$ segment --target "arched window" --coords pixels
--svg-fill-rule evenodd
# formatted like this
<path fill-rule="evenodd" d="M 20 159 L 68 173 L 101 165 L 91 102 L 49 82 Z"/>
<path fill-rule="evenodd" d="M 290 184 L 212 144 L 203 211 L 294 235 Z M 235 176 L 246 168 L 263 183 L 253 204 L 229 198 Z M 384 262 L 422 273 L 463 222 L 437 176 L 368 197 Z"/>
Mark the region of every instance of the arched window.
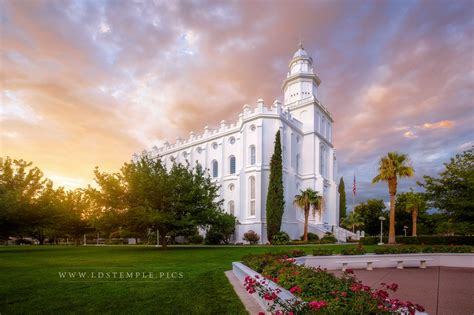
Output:
<path fill-rule="evenodd" d="M 228 208 L 229 214 L 234 215 L 235 210 L 235 206 L 234 201 L 229 201 L 228 204 Z"/>
<path fill-rule="evenodd" d="M 255 178 L 256 177 L 253 176 L 249 177 L 249 198 L 250 216 L 255 216 L 255 209 L 256 205 L 255 196 L 256 196 L 255 189 Z"/>
<path fill-rule="evenodd" d="M 230 156 L 229 161 L 229 166 L 230 174 L 235 174 L 236 172 L 236 161 L 235 156 Z"/>
<path fill-rule="evenodd" d="M 250 165 L 255 165 L 256 163 L 256 149 L 254 145 L 251 145 L 250 148 Z"/>
<path fill-rule="evenodd" d="M 215 160 L 214 160 L 211 162 L 212 166 L 212 177 L 216 178 L 217 176 L 218 178 L 218 162 Z"/>

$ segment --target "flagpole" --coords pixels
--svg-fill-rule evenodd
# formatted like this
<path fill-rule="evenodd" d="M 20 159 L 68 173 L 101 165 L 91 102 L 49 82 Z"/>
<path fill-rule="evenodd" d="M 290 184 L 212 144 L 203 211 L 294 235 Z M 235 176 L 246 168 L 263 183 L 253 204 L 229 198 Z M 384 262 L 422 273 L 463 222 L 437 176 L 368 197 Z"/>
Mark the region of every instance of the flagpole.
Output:
<path fill-rule="evenodd" d="M 354 173 L 353 188 L 352 190 L 353 194 L 353 212 L 355 208 L 355 200 L 356 188 L 356 184 L 355 171 Z"/>

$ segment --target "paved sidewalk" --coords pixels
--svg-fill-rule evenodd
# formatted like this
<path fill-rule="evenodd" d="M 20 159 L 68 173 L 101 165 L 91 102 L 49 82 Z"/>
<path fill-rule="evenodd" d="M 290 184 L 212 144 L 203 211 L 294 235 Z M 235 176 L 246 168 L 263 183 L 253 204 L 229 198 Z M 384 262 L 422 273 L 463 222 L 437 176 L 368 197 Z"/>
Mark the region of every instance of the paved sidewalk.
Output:
<path fill-rule="evenodd" d="M 409 301 L 423 305 L 428 313 L 434 315 L 474 315 L 474 268 L 431 267 L 426 269 L 414 268 L 406 268 L 402 270 L 394 268 L 383 268 L 370 271 L 358 269 L 354 270 L 356 275 L 363 283 L 377 289 L 381 282 L 390 283 L 396 282 L 399 286 L 397 292 L 389 294 L 390 296 Z M 337 271 L 331 271 L 337 275 L 339 275 L 343 272 Z"/>

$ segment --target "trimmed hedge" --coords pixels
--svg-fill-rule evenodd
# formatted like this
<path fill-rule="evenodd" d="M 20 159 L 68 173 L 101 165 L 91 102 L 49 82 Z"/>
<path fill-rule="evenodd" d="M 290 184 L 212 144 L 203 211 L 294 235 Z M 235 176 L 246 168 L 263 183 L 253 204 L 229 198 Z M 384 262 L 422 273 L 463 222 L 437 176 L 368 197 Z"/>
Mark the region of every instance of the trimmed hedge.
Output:
<path fill-rule="evenodd" d="M 470 246 L 446 246 L 443 245 L 439 246 L 382 246 L 375 249 L 374 252 L 377 254 L 398 254 L 419 253 L 470 253 L 474 251 L 474 248 Z"/>
<path fill-rule="evenodd" d="M 307 241 L 297 240 L 293 240 L 287 243 L 290 245 L 296 245 L 313 244 L 319 244 L 319 241 Z"/>
<path fill-rule="evenodd" d="M 322 247 L 321 248 L 317 248 L 313 250 L 313 255 L 316 256 L 330 256 L 334 254 L 334 250 L 330 248 Z"/>
<path fill-rule="evenodd" d="M 342 249 L 341 252 L 342 255 L 362 255 L 366 254 L 366 252 L 365 248 L 360 245 L 359 246 L 351 247 Z"/>
<path fill-rule="evenodd" d="M 403 236 L 397 236 L 395 242 L 410 245 L 474 245 L 474 236 L 418 236 L 414 237 L 410 236 L 405 237 Z M 360 240 L 360 244 L 367 245 L 374 245 L 379 243 L 380 237 L 372 236 L 368 237 L 365 237 Z M 383 237 L 383 242 L 387 243 L 387 236 Z"/>
<path fill-rule="evenodd" d="M 337 240 L 334 235 L 330 234 L 328 234 L 326 235 L 320 239 L 319 243 L 322 244 L 328 244 L 337 243 Z"/>

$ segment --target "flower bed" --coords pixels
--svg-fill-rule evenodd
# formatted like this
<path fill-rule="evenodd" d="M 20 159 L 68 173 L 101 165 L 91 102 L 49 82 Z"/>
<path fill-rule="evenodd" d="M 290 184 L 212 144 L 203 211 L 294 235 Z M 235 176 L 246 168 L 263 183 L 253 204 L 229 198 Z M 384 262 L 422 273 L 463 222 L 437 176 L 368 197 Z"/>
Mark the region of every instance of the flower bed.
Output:
<path fill-rule="evenodd" d="M 263 300 L 267 302 L 267 311 L 277 314 L 368 314 L 398 312 L 413 314 L 417 311 L 424 311 L 422 306 L 409 302 L 405 302 L 389 297 L 389 291 L 396 291 L 399 285 L 382 283 L 378 288 L 372 288 L 364 285 L 356 278 L 351 270 L 347 270 L 340 278 L 320 268 L 305 267 L 295 264 L 295 259 L 284 254 L 263 254 L 243 257 L 242 263 L 254 270 L 257 274 L 245 276 L 244 283 L 246 290 L 251 294 L 256 294 Z M 287 290 L 293 294 L 287 295 Z M 282 290 L 285 295 L 281 296 Z M 280 287 L 275 286 L 276 282 Z"/>

